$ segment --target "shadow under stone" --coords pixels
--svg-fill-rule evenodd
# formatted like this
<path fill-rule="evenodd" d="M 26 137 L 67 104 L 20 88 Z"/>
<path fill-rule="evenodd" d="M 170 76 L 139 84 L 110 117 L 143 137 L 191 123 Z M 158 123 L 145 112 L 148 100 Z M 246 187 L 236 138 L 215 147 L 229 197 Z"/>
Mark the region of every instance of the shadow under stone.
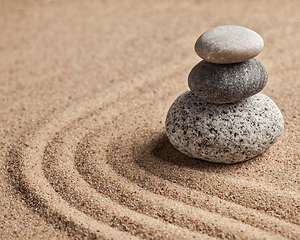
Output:
<path fill-rule="evenodd" d="M 231 172 L 238 168 L 249 165 L 252 161 L 257 161 L 257 157 L 247 161 L 233 164 L 214 163 L 203 160 L 191 158 L 185 155 L 175 148 L 170 142 L 165 133 L 163 133 L 154 137 L 147 145 L 141 147 L 145 149 L 141 151 L 142 155 L 137 156 L 137 153 L 133 153 L 134 158 L 138 165 L 142 167 L 153 174 L 158 175 L 165 175 L 166 171 L 171 167 L 173 169 L 191 169 L 203 172 L 220 173 Z"/>
<path fill-rule="evenodd" d="M 155 139 L 151 153 L 156 157 L 162 161 L 184 167 L 197 168 L 217 168 L 221 167 L 219 163 L 214 163 L 198 159 L 191 158 L 185 155 L 175 148 L 170 142 L 165 133 L 164 135 L 159 138 Z"/>

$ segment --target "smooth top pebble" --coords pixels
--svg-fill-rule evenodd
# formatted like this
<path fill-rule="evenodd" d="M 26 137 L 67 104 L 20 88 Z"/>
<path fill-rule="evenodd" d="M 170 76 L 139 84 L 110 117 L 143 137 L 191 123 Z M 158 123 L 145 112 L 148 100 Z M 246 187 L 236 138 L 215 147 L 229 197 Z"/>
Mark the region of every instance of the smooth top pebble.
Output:
<path fill-rule="evenodd" d="M 258 55 L 262 50 L 264 46 L 264 42 L 260 35 L 252 30 L 247 28 L 238 26 L 227 25 L 213 28 L 207 31 L 200 36 L 196 42 L 195 46 L 195 50 L 198 56 L 207 61 L 213 63 L 221 64 L 225 64 L 241 62 L 248 60 Z"/>

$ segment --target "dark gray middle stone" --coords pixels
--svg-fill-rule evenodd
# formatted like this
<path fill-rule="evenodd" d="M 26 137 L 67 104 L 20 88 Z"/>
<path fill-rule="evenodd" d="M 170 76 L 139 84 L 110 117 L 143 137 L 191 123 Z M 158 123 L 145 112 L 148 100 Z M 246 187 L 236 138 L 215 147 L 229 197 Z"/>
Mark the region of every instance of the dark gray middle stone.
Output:
<path fill-rule="evenodd" d="M 216 103 L 231 103 L 243 100 L 261 91 L 266 85 L 268 78 L 267 73 L 264 67 L 257 59 L 254 58 L 247 61 L 231 64 L 217 64 L 208 62 L 204 60 L 197 64 L 191 71 L 188 78 L 189 87 L 194 94 L 207 102 Z"/>

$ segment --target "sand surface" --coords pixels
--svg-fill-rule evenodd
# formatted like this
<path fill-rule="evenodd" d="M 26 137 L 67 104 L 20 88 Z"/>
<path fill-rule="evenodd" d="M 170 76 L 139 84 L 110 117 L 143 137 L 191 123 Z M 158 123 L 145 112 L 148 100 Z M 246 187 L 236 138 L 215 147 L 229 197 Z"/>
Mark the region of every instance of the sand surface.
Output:
<path fill-rule="evenodd" d="M 253 1 L 201 1 L 150 0 L 146 1 L 49 0 L 33 1 L 0 0 L 0 239 L 230 239 L 300 239 L 300 63 L 300 1 L 271 1 L 267 0 Z M 257 58 L 268 70 L 269 80 L 263 92 L 274 100 L 282 112 L 285 120 L 284 132 L 276 144 L 259 157 L 249 161 L 233 165 L 214 164 L 185 157 L 170 144 L 165 134 L 164 123 L 168 109 L 177 96 L 188 89 L 187 78 L 190 71 L 200 60 L 194 51 L 194 43 L 201 33 L 213 27 L 226 24 L 239 25 L 253 29 L 261 35 L 265 42 L 265 48 Z"/>

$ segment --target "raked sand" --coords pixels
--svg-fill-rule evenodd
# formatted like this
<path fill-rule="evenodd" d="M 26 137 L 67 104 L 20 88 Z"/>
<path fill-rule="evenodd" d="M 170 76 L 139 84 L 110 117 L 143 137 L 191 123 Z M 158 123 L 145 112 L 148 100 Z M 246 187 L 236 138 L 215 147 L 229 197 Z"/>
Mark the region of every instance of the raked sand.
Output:
<path fill-rule="evenodd" d="M 300 239 L 300 63 L 300 1 L 290 1 L 176 1 L 170 0 L 150 1 L 91 1 L 68 0 L 18 1 L 0 0 L 0 226 L 0 239 L 225 239 Z M 268 69 L 269 81 L 263 92 L 275 102 L 283 113 L 285 124 L 284 131 L 278 142 L 263 154 L 249 161 L 232 165 L 214 164 L 185 157 L 172 146 L 166 137 L 164 123 L 167 111 L 177 96 L 188 89 L 187 78 L 190 71 L 200 60 L 194 51 L 194 43 L 201 33 L 213 27 L 227 24 L 244 26 L 259 33 L 265 41 L 264 49 L 257 58 Z"/>

